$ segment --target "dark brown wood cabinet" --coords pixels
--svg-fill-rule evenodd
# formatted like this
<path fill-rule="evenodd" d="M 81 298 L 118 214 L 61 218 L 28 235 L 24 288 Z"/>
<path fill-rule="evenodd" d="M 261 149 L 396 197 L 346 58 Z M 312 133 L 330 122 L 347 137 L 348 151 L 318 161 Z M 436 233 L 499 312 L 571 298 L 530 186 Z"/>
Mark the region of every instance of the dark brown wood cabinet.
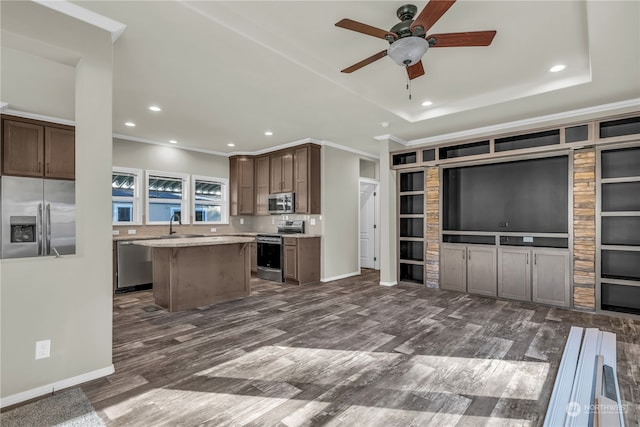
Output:
<path fill-rule="evenodd" d="M 306 237 L 302 238 L 292 237 L 284 237 L 284 273 L 285 281 L 291 283 L 300 285 L 314 283 L 320 282 L 320 252 L 321 246 L 320 241 L 320 237 Z"/>
<path fill-rule="evenodd" d="M 250 242 L 251 262 L 251 272 L 256 274 L 257 270 L 257 244 L 256 242 L 252 242 L 251 244 Z"/>
<path fill-rule="evenodd" d="M 268 197 L 270 193 L 270 158 L 269 154 L 264 156 L 255 157 L 255 185 L 256 199 L 255 214 L 260 215 L 268 215 Z"/>
<path fill-rule="evenodd" d="M 270 155 L 270 193 L 277 193 L 290 192 L 294 191 L 293 186 L 293 151 L 279 151 Z"/>
<path fill-rule="evenodd" d="M 320 159 L 321 155 L 319 145 L 308 144 L 294 149 L 294 180 L 295 202 L 295 213 L 317 214 L 321 214 L 321 208 L 320 181 L 321 177 L 320 166 Z"/>
<path fill-rule="evenodd" d="M 230 215 L 252 215 L 254 212 L 255 201 L 254 186 L 254 158 L 247 156 L 235 156 L 230 158 L 229 184 L 230 194 Z"/>
<path fill-rule="evenodd" d="M 75 133 L 73 127 L 10 116 L 2 116 L 2 174 L 9 175 L 31 177 L 39 177 L 75 180 Z"/>

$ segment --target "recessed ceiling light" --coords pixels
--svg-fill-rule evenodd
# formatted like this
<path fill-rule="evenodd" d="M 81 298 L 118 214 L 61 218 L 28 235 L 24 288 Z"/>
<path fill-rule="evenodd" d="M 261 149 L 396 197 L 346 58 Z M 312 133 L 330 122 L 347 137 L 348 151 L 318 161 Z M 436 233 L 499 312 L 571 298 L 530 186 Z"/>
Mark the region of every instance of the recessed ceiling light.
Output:
<path fill-rule="evenodd" d="M 381 126 L 385 128 L 389 127 L 389 122 L 381 122 Z"/>
<path fill-rule="evenodd" d="M 554 66 L 548 71 L 553 72 L 558 72 L 563 70 L 567 67 L 565 65 L 559 64 Z"/>
<path fill-rule="evenodd" d="M 234 143 L 228 143 L 227 146 L 232 147 L 236 146 L 235 145 Z"/>
<path fill-rule="evenodd" d="M 176 140 L 172 140 L 174 139 L 170 140 L 169 139 L 169 143 L 173 144 L 177 144 L 179 142 Z"/>
<path fill-rule="evenodd" d="M 427 100 L 423 102 L 422 103 L 421 105 L 425 107 L 430 106 L 434 103 L 432 102 Z"/>
<path fill-rule="evenodd" d="M 125 122 L 125 125 L 129 127 L 135 127 L 136 125 L 135 123 L 131 122 Z"/>
<path fill-rule="evenodd" d="M 272 136 L 273 134 L 273 132 L 271 131 L 265 131 L 264 135 L 265 134 L 267 136 Z"/>
<path fill-rule="evenodd" d="M 156 112 L 162 111 L 163 110 L 159 107 L 157 106 L 151 106 L 150 105 L 149 110 Z"/>

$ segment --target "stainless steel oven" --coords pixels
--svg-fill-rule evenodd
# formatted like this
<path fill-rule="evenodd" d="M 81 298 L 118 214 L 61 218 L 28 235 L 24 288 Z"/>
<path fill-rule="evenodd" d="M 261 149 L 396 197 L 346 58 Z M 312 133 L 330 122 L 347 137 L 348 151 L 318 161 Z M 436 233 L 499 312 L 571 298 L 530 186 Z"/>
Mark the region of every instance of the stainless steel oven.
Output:
<path fill-rule="evenodd" d="M 257 248 L 257 276 L 262 279 L 280 282 L 284 282 L 284 268 L 283 239 L 282 235 L 287 234 L 304 233 L 305 227 L 303 220 L 281 220 L 277 222 L 278 234 L 260 234 L 256 236 Z"/>
<path fill-rule="evenodd" d="M 259 235 L 256 237 L 257 247 L 257 276 L 262 279 L 280 282 L 284 282 L 283 269 L 283 241 L 282 236 L 276 235 Z"/>

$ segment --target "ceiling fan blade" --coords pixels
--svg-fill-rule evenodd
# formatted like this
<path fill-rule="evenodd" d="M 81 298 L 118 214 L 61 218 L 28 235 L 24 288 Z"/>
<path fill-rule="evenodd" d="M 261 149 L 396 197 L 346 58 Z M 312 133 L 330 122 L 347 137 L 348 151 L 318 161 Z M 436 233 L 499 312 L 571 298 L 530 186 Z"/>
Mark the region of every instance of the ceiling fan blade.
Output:
<path fill-rule="evenodd" d="M 418 26 L 422 27 L 425 34 L 447 11 L 455 2 L 457 0 L 431 0 L 423 9 L 411 25 L 410 29 L 412 31 Z"/>
<path fill-rule="evenodd" d="M 385 30 L 381 29 L 349 19 L 343 19 L 336 23 L 335 26 L 364 34 L 383 39 L 387 36 L 392 36 L 395 40 L 398 36 Z"/>
<path fill-rule="evenodd" d="M 387 56 L 387 49 L 377 53 L 345 69 L 341 70 L 341 72 L 346 73 L 351 73 L 377 60 Z"/>
<path fill-rule="evenodd" d="M 425 74 L 425 72 L 423 66 L 422 61 L 418 61 L 418 62 L 411 66 L 407 67 L 407 71 L 409 79 L 412 80 Z"/>
<path fill-rule="evenodd" d="M 463 32 L 455 33 L 449 33 L 428 35 L 425 39 L 430 42 L 430 47 L 434 48 L 439 47 L 452 47 L 475 46 L 489 46 L 492 42 L 496 34 L 496 31 L 490 31 Z M 431 39 L 435 39 L 435 43 L 431 43 Z"/>

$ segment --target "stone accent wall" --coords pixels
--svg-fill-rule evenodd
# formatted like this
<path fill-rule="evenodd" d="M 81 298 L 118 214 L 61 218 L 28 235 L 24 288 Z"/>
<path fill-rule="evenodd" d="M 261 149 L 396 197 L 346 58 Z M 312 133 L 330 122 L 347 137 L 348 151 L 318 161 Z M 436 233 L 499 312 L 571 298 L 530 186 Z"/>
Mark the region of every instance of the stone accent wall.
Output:
<path fill-rule="evenodd" d="M 439 167 L 426 167 L 425 187 L 426 191 L 425 206 L 426 219 L 425 224 L 426 228 L 425 233 L 425 267 L 426 271 L 425 276 L 425 282 L 427 287 L 434 288 L 439 288 L 440 245 L 439 202 L 440 190 Z"/>
<path fill-rule="evenodd" d="M 595 177 L 595 148 L 581 150 L 576 150 L 573 155 L 573 227 L 574 239 L 573 248 L 574 308 L 590 310 L 595 310 L 595 257 L 596 253 L 595 246 L 595 216 L 596 200 Z"/>

